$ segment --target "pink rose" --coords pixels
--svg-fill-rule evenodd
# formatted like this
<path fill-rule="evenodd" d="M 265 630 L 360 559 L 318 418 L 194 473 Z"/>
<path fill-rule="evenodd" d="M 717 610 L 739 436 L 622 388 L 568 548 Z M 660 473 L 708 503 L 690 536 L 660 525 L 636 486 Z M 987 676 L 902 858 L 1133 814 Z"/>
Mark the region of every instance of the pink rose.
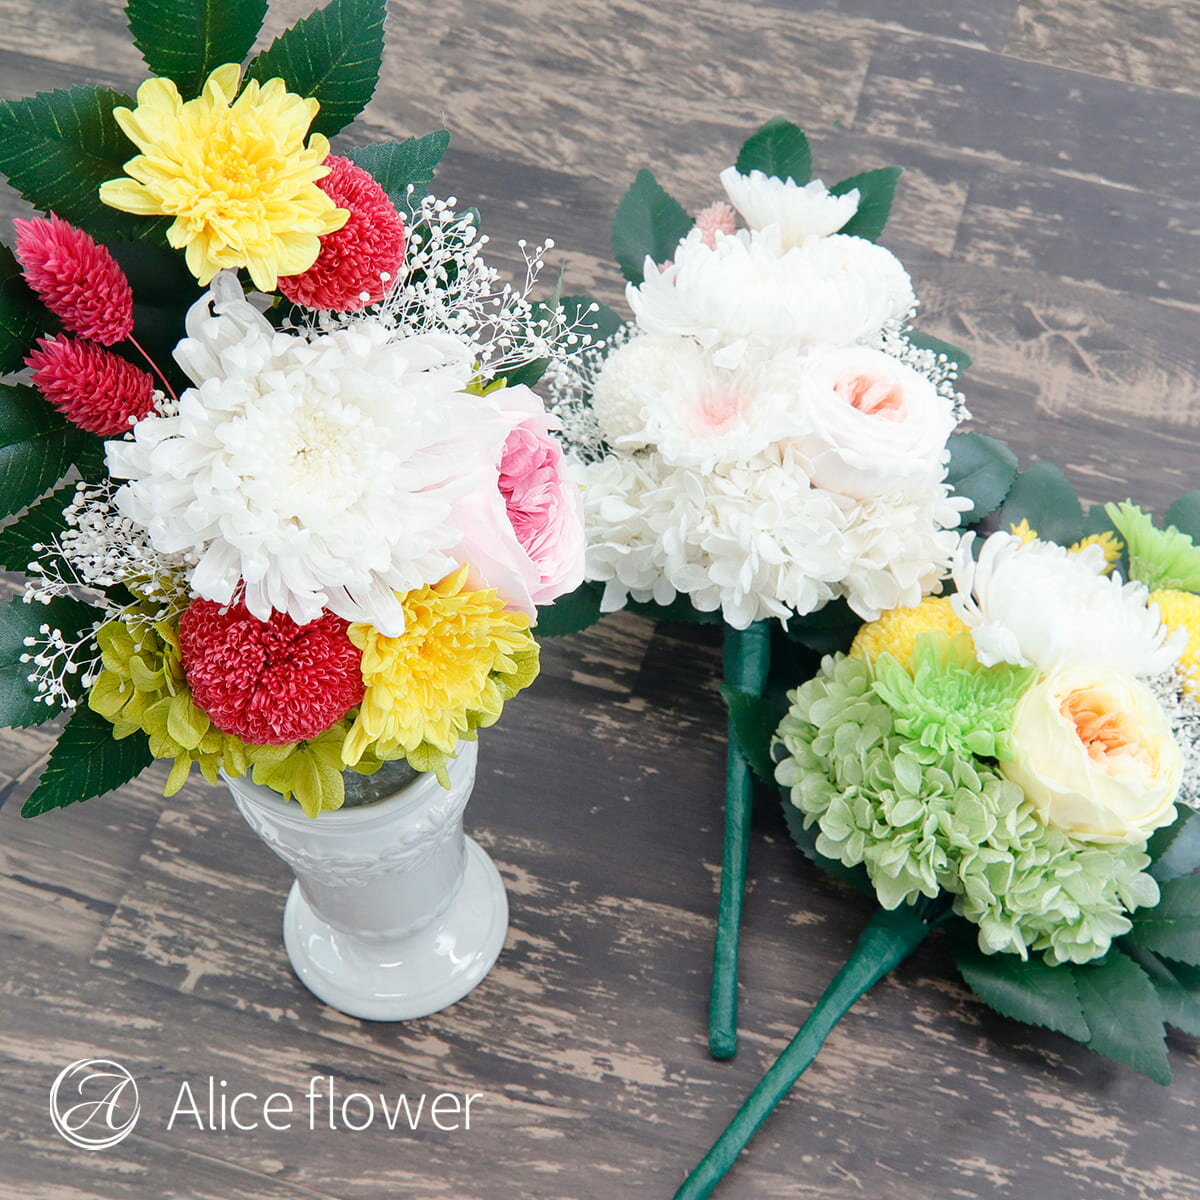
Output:
<path fill-rule="evenodd" d="M 470 564 L 476 586 L 494 587 L 509 606 L 535 615 L 537 608 L 578 587 L 583 581 L 585 544 L 582 494 L 567 477 L 562 448 L 550 431 L 560 426 L 529 387 L 519 386 L 491 393 L 488 398 L 498 405 L 509 429 L 494 468 L 494 486 L 477 488 L 457 504 L 456 516 L 464 535 L 455 556 Z"/>

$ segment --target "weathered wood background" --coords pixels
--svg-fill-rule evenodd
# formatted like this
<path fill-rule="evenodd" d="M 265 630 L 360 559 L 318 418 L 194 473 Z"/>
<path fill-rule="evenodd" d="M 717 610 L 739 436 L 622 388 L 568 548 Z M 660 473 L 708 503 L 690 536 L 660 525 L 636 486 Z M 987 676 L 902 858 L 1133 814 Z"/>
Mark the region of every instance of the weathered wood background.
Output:
<path fill-rule="evenodd" d="M 513 901 L 510 943 L 488 983 L 451 1011 L 411 1025 L 366 1025 L 323 1008 L 290 975 L 278 931 L 287 875 L 237 817 L 226 794 L 195 784 L 164 802 L 158 770 L 109 798 L 27 823 L 18 816 L 50 741 L 46 730 L 4 734 L 1 767 L 0 1196 L 17 1198 L 316 1197 L 488 1200 L 666 1199 L 800 1021 L 846 954 L 867 910 L 802 863 L 770 810 L 758 818 L 744 941 L 743 1048 L 733 1063 L 711 1062 L 702 1036 L 720 835 L 723 740 L 713 637 L 618 616 L 584 636 L 547 646 L 542 682 L 487 736 L 469 824 L 502 868 Z M 1157 507 L 1195 485 L 1200 426 L 1200 137 L 1200 7 L 1185 0 L 895 0 L 495 3 L 393 3 L 383 83 L 356 137 L 454 131 L 438 188 L 479 203 L 500 256 L 521 236 L 557 238 L 569 288 L 621 302 L 606 236 L 613 207 L 638 166 L 649 164 L 692 207 L 716 197 L 718 173 L 754 124 L 781 112 L 807 126 L 826 179 L 893 162 L 907 167 L 887 240 L 913 271 L 928 329 L 965 346 L 977 359 L 967 390 L 980 427 L 1063 464 L 1088 500 L 1134 495 Z M 1200 1061 L 1194 1041 L 1171 1038 L 1176 1084 L 1167 1091 L 1056 1036 L 1001 1021 L 969 998 L 934 943 L 858 1005 L 723 1187 L 725 1197 L 1001 1197 L 1067 1200 L 1200 1197 Z M 181 1080 L 227 1079 L 237 1089 L 303 1091 L 312 1074 L 334 1074 L 342 1090 L 483 1092 L 470 1133 L 206 1133 L 161 1129 Z M 94 81 L 132 89 L 143 76 L 116 0 L 0 0 L 0 95 Z M 48 1084 L 69 1060 L 114 1056 L 142 1081 L 144 1120 L 132 1138 L 102 1154 L 72 1151 L 49 1126 Z M 308 0 L 278 0 L 271 31 L 305 12 Z"/>

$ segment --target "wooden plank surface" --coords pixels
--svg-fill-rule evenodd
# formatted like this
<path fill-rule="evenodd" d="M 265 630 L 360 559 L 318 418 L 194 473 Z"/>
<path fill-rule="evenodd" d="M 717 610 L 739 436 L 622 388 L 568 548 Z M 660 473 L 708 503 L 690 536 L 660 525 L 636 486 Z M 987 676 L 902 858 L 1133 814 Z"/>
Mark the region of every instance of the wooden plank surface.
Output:
<path fill-rule="evenodd" d="M 666 1199 L 800 1021 L 845 956 L 867 909 L 804 866 L 769 805 L 757 817 L 744 943 L 743 1050 L 728 1064 L 707 1057 L 703 1027 L 720 836 L 723 741 L 715 634 L 618 616 L 582 636 L 547 645 L 543 678 L 483 740 L 480 778 L 467 823 L 494 856 L 509 888 L 513 928 L 496 972 L 462 1004 L 426 1021 L 393 1027 L 349 1020 L 318 1003 L 290 975 L 278 932 L 288 874 L 238 819 L 226 795 L 193 782 L 169 802 L 157 794 L 160 769 L 108 799 L 28 823 L 17 814 L 49 743 L 47 729 L 5 734 L 0 751 L 0 1064 L 0 1198 L 439 1198 L 462 1200 Z M 513 263 L 515 238 L 555 236 L 568 287 L 621 304 L 621 284 L 607 247 L 610 214 L 637 166 L 648 164 L 693 209 L 716 195 L 716 177 L 752 124 L 781 111 L 809 128 L 826 178 L 896 161 L 907 168 L 888 239 L 914 273 L 925 327 L 964 345 L 977 359 L 966 390 L 980 427 L 1063 465 L 1088 500 L 1134 495 L 1158 507 L 1197 484 L 1200 170 L 1194 4 L 1108 0 L 975 0 L 938 7 L 874 0 L 524 3 L 450 1 L 433 6 L 394 3 L 384 79 L 356 137 L 422 133 L 445 123 L 455 134 L 438 186 L 480 204 L 499 260 Z M 1171 1036 L 1176 1083 L 1165 1090 L 1054 1035 L 1004 1022 L 968 997 L 935 942 L 856 1007 L 718 1195 L 730 1197 L 1200 1200 L 1200 1054 L 1194 1040 Z M 481 1092 L 472 1130 L 235 1132 L 163 1127 L 180 1083 L 214 1076 L 245 1090 L 302 1092 L 313 1075 L 334 1075 L 340 1091 Z M 142 76 L 116 0 L 0 0 L 0 95 L 95 81 L 133 90 Z M 125 1063 L 142 1082 L 146 1120 L 122 1146 L 99 1155 L 73 1150 L 51 1130 L 45 1104 L 51 1078 L 72 1058 L 103 1054 Z M 308 0 L 273 5 L 267 37 L 307 10 Z M 24 211 L 6 192 L 0 217 Z"/>

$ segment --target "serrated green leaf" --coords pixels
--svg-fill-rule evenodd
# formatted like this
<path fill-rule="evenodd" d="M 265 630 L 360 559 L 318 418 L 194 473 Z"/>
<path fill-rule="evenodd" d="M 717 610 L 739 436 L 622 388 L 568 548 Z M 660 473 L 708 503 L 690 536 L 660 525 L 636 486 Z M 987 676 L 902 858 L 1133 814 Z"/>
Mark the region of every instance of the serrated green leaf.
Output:
<path fill-rule="evenodd" d="M 1133 927 L 1127 937 L 1136 944 L 1171 959 L 1192 965 L 1200 965 L 1200 874 L 1190 874 L 1165 881 L 1161 884 L 1161 897 L 1157 907 L 1135 910 L 1132 916 Z"/>
<path fill-rule="evenodd" d="M 769 784 L 774 783 L 774 764 L 770 754 L 772 739 L 784 712 L 764 698 L 723 683 L 718 686 L 728 710 L 729 739 L 760 780 Z"/>
<path fill-rule="evenodd" d="M 812 178 L 812 156 L 807 137 L 801 129 L 780 115 L 765 122 L 741 147 L 736 162 L 736 170 L 746 176 L 753 170 L 758 170 L 771 177 L 804 185 Z"/>
<path fill-rule="evenodd" d="M 1170 1082 L 1171 1072 L 1165 1041 L 1162 1010 L 1155 987 L 1144 969 L 1115 947 L 1099 962 L 1058 968 L 1072 973 L 1079 996 L 1084 1019 L 1092 1035 L 1086 1044 L 1095 1052 L 1130 1066 L 1162 1085 Z"/>
<path fill-rule="evenodd" d="M 671 261 L 681 240 L 693 226 L 693 222 L 681 205 L 662 188 L 649 170 L 642 169 L 618 206 L 612 225 L 612 245 L 615 257 L 626 279 L 638 285 L 644 278 L 644 264 L 647 256 L 658 265 Z"/>
<path fill-rule="evenodd" d="M 901 167 L 888 167 L 857 174 L 834 185 L 830 190 L 833 195 L 842 195 L 857 187 L 860 193 L 858 208 L 854 215 L 839 231 L 843 235 L 854 236 L 875 242 L 881 235 L 889 217 L 896 187 L 902 172 Z"/>
<path fill-rule="evenodd" d="M 115 789 L 137 775 L 153 761 L 147 738 L 140 731 L 118 741 L 113 736 L 113 726 L 103 717 L 82 704 L 74 713 L 64 728 L 35 789 L 22 807 L 22 817 L 34 817 L 51 810 L 100 796 Z"/>
<path fill-rule="evenodd" d="M 25 604 L 19 597 L 0 604 L 0 725 L 8 727 L 25 727 L 41 724 L 61 711 L 60 706 L 36 702 L 36 687 L 27 679 L 34 666 L 19 661 L 23 654 L 37 652 L 24 645 L 24 638 L 38 636 L 41 625 L 60 629 L 69 643 L 97 619 L 100 611 L 70 598 L 60 597 L 45 605 L 38 603 Z M 76 676 L 69 680 L 71 693 L 77 699 L 82 693 L 82 681 Z"/>
<path fill-rule="evenodd" d="M 821 655 L 847 651 L 863 623 L 862 618 L 855 614 L 844 599 L 839 598 L 825 605 L 814 613 L 790 618 L 787 627 L 787 634 L 795 642 Z"/>
<path fill-rule="evenodd" d="M 959 376 L 969 369 L 973 362 L 973 358 L 966 351 L 932 335 L 910 328 L 906 333 L 907 340 L 913 345 L 919 348 L 930 350 L 937 354 L 943 354 L 957 364 Z"/>
<path fill-rule="evenodd" d="M 450 134 L 443 129 L 419 138 L 409 138 L 401 142 L 381 142 L 355 147 L 346 152 L 346 156 L 373 176 L 401 213 L 411 216 L 427 193 L 427 185 L 432 181 L 435 171 L 449 144 Z M 413 190 L 410 196 L 408 189 L 411 184 Z"/>
<path fill-rule="evenodd" d="M 961 524 L 966 527 L 976 524 L 1002 504 L 1018 474 L 1018 458 L 1003 442 L 983 434 L 968 432 L 951 435 L 948 442 L 950 457 L 946 479 L 956 494 L 972 500 L 972 508 L 962 515 Z"/>
<path fill-rule="evenodd" d="M 999 513 L 999 528 L 1005 532 L 1025 519 L 1041 539 L 1069 546 L 1080 538 L 1083 522 L 1082 508 L 1075 491 L 1059 467 L 1045 460 L 1039 460 L 1030 464 L 1015 480 Z"/>
<path fill-rule="evenodd" d="M 54 491 L 0 531 L 0 568 L 12 571 L 25 572 L 29 563 L 38 556 L 32 547 L 36 544 L 44 544 L 64 529 L 63 511 L 75 500 L 76 484 L 70 483 Z"/>
<path fill-rule="evenodd" d="M 1025 1023 L 1049 1028 L 1086 1044 L 1092 1033 L 1085 1020 L 1072 972 L 1061 967 L 1052 967 L 1039 960 L 1022 960 L 1014 954 L 1002 953 L 987 956 L 978 947 L 975 926 L 965 923 L 951 936 L 951 946 L 957 967 L 964 980 L 981 1001 L 1002 1015 Z"/>
<path fill-rule="evenodd" d="M 174 81 L 185 100 L 199 95 L 207 77 L 215 68 L 228 63 L 241 63 L 253 45 L 267 12 L 267 0 L 128 0 L 126 11 L 130 32 L 151 73 Z"/>
<path fill-rule="evenodd" d="M 1180 497 L 1169 506 L 1164 517 L 1164 525 L 1174 525 L 1179 531 L 1188 535 L 1196 544 L 1200 546 L 1200 490 L 1195 490 Z"/>
<path fill-rule="evenodd" d="M 31 504 L 56 483 L 96 440 L 66 421 L 32 388 L 19 385 L 0 385 L 0 516 L 10 515 Z"/>
<path fill-rule="evenodd" d="M 1168 825 L 1155 831 L 1148 842 L 1147 851 L 1153 861 L 1149 871 L 1158 881 L 1163 882 L 1184 876 L 1200 869 L 1200 813 L 1181 807 L 1175 821 Z"/>
<path fill-rule="evenodd" d="M 168 221 L 125 214 L 103 204 L 99 197 L 100 184 L 123 175 L 123 165 L 137 150 L 119 128 L 112 114 L 114 108 L 133 104 L 127 96 L 108 88 L 75 87 L 12 101 L 0 101 L 0 169 L 23 198 L 42 212 L 52 212 L 100 238 L 163 239 Z"/>
<path fill-rule="evenodd" d="M 539 607 L 536 631 L 539 637 L 550 637 L 563 636 L 579 632 L 596 623 L 601 618 L 600 603 L 603 593 L 603 585 L 592 583 L 584 583 L 573 592 L 559 598 L 549 605 Z"/>
<path fill-rule="evenodd" d="M 834 878 L 865 894 L 876 896 L 875 890 L 865 869 L 861 864 L 854 867 L 847 867 L 839 861 L 825 857 L 816 850 L 818 831 L 815 824 L 807 830 L 804 826 L 804 814 L 791 801 L 787 789 L 781 790 L 783 812 L 790 836 L 806 858 Z"/>
<path fill-rule="evenodd" d="M 1193 1036 L 1200 1036 L 1200 968 L 1166 961 L 1150 951 L 1134 945 L 1124 947 L 1129 954 L 1148 975 L 1156 990 L 1165 1022 L 1174 1027 Z"/>
<path fill-rule="evenodd" d="M 25 355 L 39 333 L 44 332 L 50 324 L 46 310 L 23 278 L 20 265 L 11 250 L 6 246 L 0 245 L 0 375 L 19 369 Z"/>
<path fill-rule="evenodd" d="M 330 137 L 352 122 L 361 113 L 375 92 L 382 60 L 384 23 L 387 9 L 386 0 L 333 0 L 329 5 L 310 14 L 284 33 L 250 63 L 245 78 L 265 82 L 278 76 L 285 81 L 290 92 L 320 101 L 320 108 L 311 129 Z"/>

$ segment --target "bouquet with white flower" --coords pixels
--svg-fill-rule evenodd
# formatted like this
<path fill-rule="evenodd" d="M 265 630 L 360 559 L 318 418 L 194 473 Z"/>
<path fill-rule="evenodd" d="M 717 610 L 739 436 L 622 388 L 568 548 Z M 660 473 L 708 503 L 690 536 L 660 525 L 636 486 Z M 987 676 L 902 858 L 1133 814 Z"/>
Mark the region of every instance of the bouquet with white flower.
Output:
<path fill-rule="evenodd" d="M 536 609 L 580 584 L 583 568 L 582 503 L 553 432 L 558 424 L 528 386 L 580 340 L 560 314 L 530 300 L 545 246 L 523 251 L 527 278 L 515 288 L 484 260 L 478 214 L 424 194 L 449 139 L 446 133 L 330 153 L 329 142 L 371 99 L 381 59 L 386 0 L 337 0 L 298 23 L 243 67 L 266 12 L 260 0 L 189 2 L 194 20 L 166 21 L 158 0 L 129 0 L 129 27 L 153 75 L 131 100 L 107 89 L 73 89 L 0 105 L 0 169 L 42 216 L 17 223 L 16 253 L 0 254 L 0 371 L 31 367 L 33 381 L 2 384 L 5 445 L 0 501 L 13 520 L 0 534 L 0 565 L 27 572 L 25 595 L 0 607 L 0 637 L 14 661 L 0 686 L 1 719 L 14 727 L 71 714 L 23 812 L 32 816 L 113 790 L 158 757 L 172 760 L 166 793 L 178 791 L 196 764 L 207 778 L 249 776 L 315 815 L 344 803 L 344 770 L 368 774 L 395 758 L 445 779 L 448 759 L 537 675 Z"/>
<path fill-rule="evenodd" d="M 551 376 L 554 404 L 585 493 L 588 535 L 586 585 L 543 624 L 548 632 L 571 631 L 624 606 L 662 618 L 724 621 L 726 684 L 747 693 L 761 694 L 770 666 L 771 623 L 800 644 L 821 647 L 829 632 L 902 605 L 915 605 L 948 575 L 963 507 L 948 476 L 948 438 L 967 413 L 955 383 L 966 357 L 911 328 L 917 297 L 900 260 L 877 242 L 888 215 L 899 169 L 870 170 L 829 188 L 811 177 L 811 153 L 802 130 L 776 118 L 755 133 L 720 177 L 727 195 L 692 218 L 643 170 L 617 210 L 612 241 L 626 278 L 632 323 L 594 305 L 603 342 Z M 736 954 L 750 802 L 750 772 L 734 748 L 728 764 L 725 851 L 710 1020 L 710 1047 L 719 1058 L 736 1049 Z"/>
<path fill-rule="evenodd" d="M 779 782 L 791 835 L 809 859 L 875 896 L 879 906 L 840 974 L 715 1145 L 677 1193 L 678 1200 L 708 1196 L 761 1123 L 814 1059 L 830 1030 L 863 993 L 941 926 L 966 985 L 1001 1014 L 1057 1031 L 1164 1084 L 1171 1079 L 1163 1023 L 1200 1035 L 1200 606 L 1200 491 L 1184 496 L 1167 511 L 1165 529 L 1132 503 L 1096 506 L 1086 515 L 1060 471 L 1040 461 L 1016 478 L 997 444 L 979 438 L 969 451 L 980 465 L 972 508 L 980 515 L 1008 490 L 991 536 L 963 535 L 953 567 L 953 593 L 888 611 L 860 628 L 847 651 L 825 657 L 813 676 L 790 693 L 784 715 L 765 700 L 742 697 L 734 709 L 736 736 L 762 776 Z"/>

